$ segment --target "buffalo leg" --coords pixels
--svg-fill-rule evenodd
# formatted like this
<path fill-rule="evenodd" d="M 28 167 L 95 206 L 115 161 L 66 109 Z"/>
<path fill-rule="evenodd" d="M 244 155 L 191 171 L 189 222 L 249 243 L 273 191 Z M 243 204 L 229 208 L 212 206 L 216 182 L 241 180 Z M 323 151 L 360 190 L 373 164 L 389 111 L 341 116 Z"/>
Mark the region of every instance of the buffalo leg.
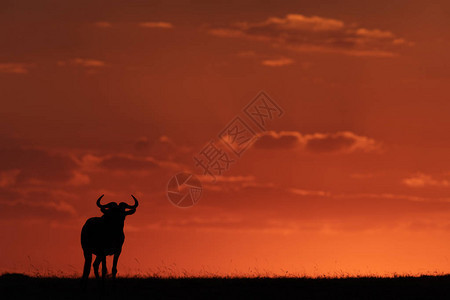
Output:
<path fill-rule="evenodd" d="M 114 280 L 116 278 L 117 270 L 117 265 L 119 257 L 121 253 L 121 251 L 118 252 L 114 254 L 112 270 L 112 276 Z"/>
<path fill-rule="evenodd" d="M 102 260 L 102 280 L 104 280 L 106 276 L 107 272 L 106 261 L 106 256 L 103 256 L 101 262 Z"/>
<path fill-rule="evenodd" d="M 93 264 L 94 272 L 96 279 L 99 279 L 99 273 L 98 271 L 101 260 L 102 262 L 102 257 L 98 255 L 97 255 L 95 260 Z"/>
<path fill-rule="evenodd" d="M 85 260 L 83 272 L 82 279 L 82 283 L 83 287 L 85 287 L 88 279 L 91 267 L 92 258 L 92 254 L 87 252 L 84 252 L 84 256 Z"/>

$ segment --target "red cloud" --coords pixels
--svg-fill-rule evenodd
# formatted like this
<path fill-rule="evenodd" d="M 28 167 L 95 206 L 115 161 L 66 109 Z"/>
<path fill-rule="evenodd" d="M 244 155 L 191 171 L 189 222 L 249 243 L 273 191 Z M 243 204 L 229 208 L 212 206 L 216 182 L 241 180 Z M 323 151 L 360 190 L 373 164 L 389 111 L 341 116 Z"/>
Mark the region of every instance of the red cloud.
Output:
<path fill-rule="evenodd" d="M 267 42 L 276 46 L 281 46 L 288 49 L 296 51 L 323 52 L 329 52 L 340 53 L 359 56 L 374 56 L 387 57 L 395 55 L 394 50 L 397 50 L 400 45 L 412 45 L 410 43 L 401 38 L 396 37 L 392 32 L 375 29 L 371 29 L 359 28 L 353 25 L 346 24 L 340 20 L 315 16 L 309 17 L 299 14 L 288 14 L 283 18 L 275 17 L 271 17 L 261 22 L 241 22 L 235 23 L 226 28 L 217 28 L 210 30 L 211 34 L 222 37 L 243 38 L 254 40 Z"/>
<path fill-rule="evenodd" d="M 64 182 L 69 180 L 73 177 L 73 173 L 78 167 L 77 163 L 70 157 L 59 154 L 52 154 L 43 150 L 35 149 L 13 148 L 0 148 L 0 171 L 3 171 L 4 176 L 7 176 L 4 174 L 14 175 L 14 182 L 18 182 L 20 183 L 34 181 Z M 9 173 L 5 173 L 5 171 L 9 171 Z"/>
<path fill-rule="evenodd" d="M 254 147 L 258 148 L 269 149 L 290 149 L 295 148 L 301 144 L 303 139 L 301 134 L 297 132 L 283 132 L 277 133 L 273 131 L 269 131 L 263 135 L 254 143 Z"/>
<path fill-rule="evenodd" d="M 137 171 L 155 168 L 158 167 L 158 163 L 153 160 L 145 158 L 138 158 L 130 156 L 122 156 L 116 155 L 118 156 L 112 156 L 103 160 L 99 165 L 104 168 L 113 170 L 132 171 Z"/>
<path fill-rule="evenodd" d="M 141 27 L 148 28 L 155 28 L 170 29 L 174 27 L 172 23 L 168 22 L 143 22 L 139 23 L 140 28 Z"/>
<path fill-rule="evenodd" d="M 61 220 L 73 217 L 77 215 L 76 211 L 73 205 L 69 203 L 67 194 L 56 191 L 47 191 L 44 189 L 22 188 L 18 191 L 10 189 L 8 190 L 0 188 L 0 216 L 4 219 L 8 218 L 15 219 L 24 219 L 22 218 L 33 219 L 52 220 L 59 219 Z"/>
<path fill-rule="evenodd" d="M 375 152 L 380 150 L 381 144 L 370 138 L 364 136 L 360 136 L 351 132 L 338 132 L 333 134 L 325 133 L 327 134 L 319 133 L 309 134 L 303 135 L 298 132 L 283 132 L 277 133 L 273 131 L 268 131 L 255 142 L 254 147 L 266 149 L 302 149 L 310 152 L 319 153 L 334 153 L 339 152 L 344 153 L 348 153 L 356 151 L 371 152 Z"/>
<path fill-rule="evenodd" d="M 264 60 L 261 62 L 262 64 L 263 65 L 271 67 L 277 67 L 289 65 L 294 63 L 295 62 L 291 59 L 287 58 L 280 58 L 278 59 L 268 59 Z"/>
<path fill-rule="evenodd" d="M 29 72 L 29 68 L 33 65 L 30 64 L 22 63 L 0 63 L 0 73 L 22 74 L 25 74 Z"/>
<path fill-rule="evenodd" d="M 65 66 L 69 65 L 74 66 L 80 66 L 86 68 L 98 68 L 106 66 L 106 64 L 104 61 L 96 59 L 95 59 L 76 58 L 65 61 L 58 61 L 58 65 L 62 67 Z"/>
<path fill-rule="evenodd" d="M 425 174 L 421 173 L 418 173 L 410 177 L 403 179 L 402 183 L 410 187 L 418 187 L 433 186 L 446 187 L 450 185 L 449 181 L 445 180 L 439 180 L 435 179 L 430 175 Z"/>

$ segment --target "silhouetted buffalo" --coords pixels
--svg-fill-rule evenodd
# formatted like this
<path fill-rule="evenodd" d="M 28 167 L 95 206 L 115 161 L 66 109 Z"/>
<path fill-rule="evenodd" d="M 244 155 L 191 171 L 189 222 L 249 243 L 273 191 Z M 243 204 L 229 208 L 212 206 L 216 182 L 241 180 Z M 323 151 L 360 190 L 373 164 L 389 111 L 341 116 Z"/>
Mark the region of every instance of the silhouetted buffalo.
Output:
<path fill-rule="evenodd" d="M 104 279 L 107 272 L 106 263 L 106 255 L 114 255 L 113 261 L 112 274 L 114 279 L 116 276 L 118 259 L 120 255 L 125 238 L 123 230 L 125 218 L 128 215 L 135 213 L 138 206 L 138 200 L 132 195 L 131 195 L 134 200 L 134 206 L 123 202 L 119 204 L 113 202 L 103 205 L 100 202 L 104 194 L 95 202 L 103 214 L 103 217 L 94 217 L 87 220 L 82 229 L 81 234 L 81 243 L 84 253 L 85 261 L 82 279 L 85 283 L 89 275 L 91 267 L 92 255 L 95 254 L 96 258 L 93 264 L 95 277 L 99 278 L 98 270 L 100 262 L 102 262 L 102 278 Z"/>

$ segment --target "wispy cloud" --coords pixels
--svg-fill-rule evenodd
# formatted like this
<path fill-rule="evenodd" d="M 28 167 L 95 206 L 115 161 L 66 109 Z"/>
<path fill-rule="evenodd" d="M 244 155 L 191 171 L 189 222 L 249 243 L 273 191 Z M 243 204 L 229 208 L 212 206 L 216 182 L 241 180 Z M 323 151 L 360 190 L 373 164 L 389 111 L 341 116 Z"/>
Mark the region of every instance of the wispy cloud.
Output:
<path fill-rule="evenodd" d="M 4 185 L 9 185 L 13 183 L 34 183 L 42 181 L 51 182 L 64 182 L 71 179 L 73 177 L 73 173 L 78 167 L 77 163 L 69 156 L 61 154 L 55 154 L 41 149 L 19 148 L 0 148 L 0 172 L 2 172 L 2 181 Z"/>
<path fill-rule="evenodd" d="M 367 56 L 390 57 L 395 56 L 400 46 L 407 46 L 413 44 L 387 30 L 372 29 L 368 29 L 345 23 L 341 20 L 314 16 L 310 17 L 299 14 L 289 14 L 284 17 L 270 17 L 264 21 L 260 22 L 238 22 L 226 27 L 210 29 L 209 33 L 219 37 L 242 38 L 269 43 L 272 45 L 296 51 L 320 52 L 327 53 L 325 52 L 339 53 L 357 56 Z"/>
<path fill-rule="evenodd" d="M 265 66 L 274 67 L 279 67 L 293 64 L 294 62 L 294 60 L 287 58 L 279 58 L 277 59 L 267 59 L 262 61 L 261 64 Z"/>
<path fill-rule="evenodd" d="M 114 25 L 110 22 L 104 21 L 97 21 L 99 22 L 95 22 L 94 24 L 96 27 L 103 28 L 109 28 L 113 26 Z"/>
<path fill-rule="evenodd" d="M 65 61 L 58 61 L 58 65 L 62 67 L 70 65 L 73 66 L 79 66 L 87 68 L 98 68 L 106 66 L 106 64 L 104 61 L 96 59 L 95 59 L 75 58 L 74 59 L 70 59 Z"/>
<path fill-rule="evenodd" d="M 4 197 L 0 197 L 0 216 L 4 219 L 39 219 L 48 221 L 57 219 L 62 220 L 66 220 L 77 215 L 76 208 L 68 201 L 73 200 L 72 195 L 58 191 L 51 191 L 40 189 L 24 188 L 12 198 L 5 199 Z"/>
<path fill-rule="evenodd" d="M 17 176 L 19 175 L 20 171 L 19 169 L 13 169 L 9 170 L 5 170 L 5 171 L 0 170 L 0 188 L 2 188 L 15 184 L 17 180 Z"/>
<path fill-rule="evenodd" d="M 100 164 L 101 167 L 112 170 L 128 171 L 139 170 L 146 170 L 158 167 L 158 162 L 151 158 L 139 158 L 128 155 L 115 155 L 104 159 Z"/>
<path fill-rule="evenodd" d="M 381 150 L 381 143 L 377 142 L 373 139 L 363 136 L 358 135 L 352 132 L 347 131 L 334 133 L 324 133 L 304 134 L 294 131 L 276 132 L 272 131 L 268 131 L 257 140 L 254 145 L 255 148 L 270 149 L 300 149 L 315 153 L 349 153 L 357 151 L 366 152 L 377 152 Z"/>
<path fill-rule="evenodd" d="M 331 193 L 326 191 L 304 190 L 306 189 L 304 189 L 292 188 L 287 190 L 296 195 L 305 196 L 331 196 Z"/>
<path fill-rule="evenodd" d="M 174 27 L 172 23 L 168 22 L 142 22 L 138 24 L 140 27 L 149 28 L 156 28 L 167 29 L 171 29 Z"/>
<path fill-rule="evenodd" d="M 403 184 L 407 185 L 407 186 L 416 188 L 419 187 L 433 186 L 442 187 L 446 187 L 450 185 L 450 182 L 446 180 L 439 180 L 434 178 L 430 175 L 425 174 L 421 173 L 418 173 L 402 180 Z"/>
<path fill-rule="evenodd" d="M 22 63 L 0 63 L 0 73 L 20 74 L 25 74 L 29 73 L 29 70 L 31 66 L 32 68 L 32 64 Z"/>

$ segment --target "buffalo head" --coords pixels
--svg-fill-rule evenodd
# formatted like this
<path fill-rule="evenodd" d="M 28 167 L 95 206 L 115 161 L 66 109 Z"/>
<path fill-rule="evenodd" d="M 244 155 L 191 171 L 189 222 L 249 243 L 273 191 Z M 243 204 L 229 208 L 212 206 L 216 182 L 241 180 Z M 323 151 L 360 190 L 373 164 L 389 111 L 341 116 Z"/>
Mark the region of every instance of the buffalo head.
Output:
<path fill-rule="evenodd" d="M 130 205 L 124 202 L 122 202 L 118 204 L 115 202 L 111 202 L 107 204 L 101 204 L 101 199 L 102 199 L 104 195 L 103 195 L 98 198 L 98 199 L 96 203 L 97 205 L 105 216 L 106 217 L 116 218 L 124 220 L 127 215 L 130 215 L 135 213 L 138 206 L 138 200 L 132 195 L 131 195 L 134 200 L 134 204 Z"/>

